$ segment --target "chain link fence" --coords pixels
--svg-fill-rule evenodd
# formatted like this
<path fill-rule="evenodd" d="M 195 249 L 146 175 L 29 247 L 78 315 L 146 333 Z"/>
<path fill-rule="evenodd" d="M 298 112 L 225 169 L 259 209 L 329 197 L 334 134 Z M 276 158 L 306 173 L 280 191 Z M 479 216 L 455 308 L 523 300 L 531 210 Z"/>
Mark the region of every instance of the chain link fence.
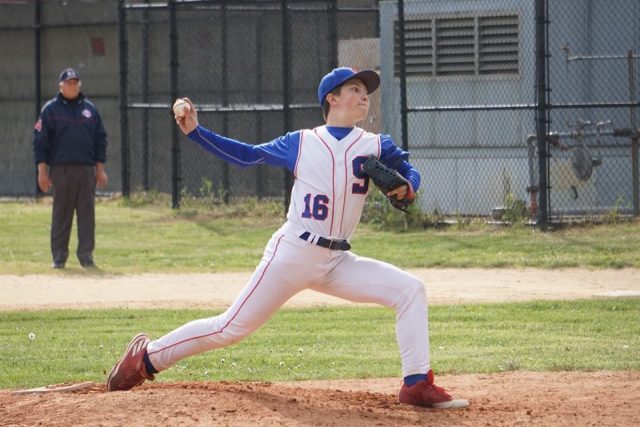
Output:
<path fill-rule="evenodd" d="M 36 167 L 34 163 L 31 143 L 34 124 L 44 103 L 58 94 L 58 76 L 64 68 L 73 67 L 81 73 L 83 84 L 82 90 L 97 107 L 107 128 L 111 144 L 108 148 L 108 166 L 111 177 L 117 177 L 109 186 L 110 191 L 117 191 L 119 184 L 120 161 L 119 156 L 119 126 L 117 57 L 117 9 L 113 7 L 97 7 L 89 2 L 54 0 L 42 1 L 22 1 L 0 2 L 0 67 L 0 143 L 2 150 L 0 157 L 0 197 L 36 196 Z"/>
<path fill-rule="evenodd" d="M 549 180 L 551 185 L 550 200 L 551 212 L 557 215 L 595 215 L 614 212 L 638 215 L 638 123 L 635 116 L 638 105 L 637 93 L 640 38 L 640 3 L 632 0 L 617 1 L 614 9 L 605 1 L 550 1 L 548 13 L 550 22 L 548 33 L 550 103 L 552 107 L 549 116 L 550 143 Z"/>
<path fill-rule="evenodd" d="M 405 133 L 415 164 L 422 170 L 425 188 L 420 202 L 423 210 L 454 214 L 502 217 L 506 214 L 539 216 L 539 199 L 543 197 L 550 217 L 587 216 L 613 212 L 638 215 L 637 123 L 635 117 L 638 101 L 635 94 L 638 74 L 634 48 L 640 45 L 639 21 L 640 3 L 631 0 L 617 2 L 614 10 L 608 2 L 595 0 L 550 1 L 481 1 L 461 2 L 388 0 L 380 3 L 383 99 L 400 99 L 401 103 L 385 104 L 384 120 L 399 134 Z M 545 121 L 546 147 L 540 147 L 536 124 L 540 114 Z M 538 91 L 540 81 L 546 84 L 541 114 Z M 541 180 L 541 153 L 545 180 Z M 537 23 L 546 24 L 537 32 Z M 539 62 L 539 50 L 545 61 Z"/>
<path fill-rule="evenodd" d="M 169 2 L 162 5 L 140 2 L 122 3 L 123 31 L 128 47 L 122 59 L 126 70 L 127 126 L 126 143 L 130 166 L 123 170 L 123 182 L 131 182 L 123 191 L 153 190 L 173 193 L 174 206 L 179 205 L 181 197 L 187 195 L 227 201 L 231 198 L 256 197 L 287 198 L 292 178 L 282 170 L 264 166 L 242 169 L 206 154 L 197 145 L 180 143 L 187 138 L 177 134 L 170 107 L 176 97 L 188 97 L 196 104 L 202 124 L 220 133 L 248 143 L 264 143 L 292 130 L 317 126 L 322 120 L 321 110 L 316 101 L 317 84 L 322 76 L 339 62 L 340 40 L 376 40 L 377 10 L 375 2 L 361 2 L 348 8 L 339 6 L 337 1 L 262 1 Z M 367 57 L 378 50 L 375 43 L 370 43 L 365 54 L 346 41 L 342 47 L 344 61 L 365 65 Z"/>
<path fill-rule="evenodd" d="M 110 191 L 172 193 L 174 207 L 187 195 L 220 202 L 249 197 L 283 199 L 285 204 L 292 178 L 286 172 L 266 166 L 240 169 L 207 154 L 178 133 L 169 107 L 176 97 L 189 96 L 197 105 L 201 122 L 217 132 L 251 143 L 263 143 L 291 130 L 318 126 L 323 120 L 315 96 L 319 78 L 336 65 L 376 69 L 381 74 L 382 88 L 373 95 L 370 115 L 363 128 L 389 134 L 412 154 L 411 161 L 422 173 L 423 183 L 418 202 L 423 212 L 465 216 L 555 218 L 609 214 L 638 216 L 638 60 L 640 41 L 640 3 L 634 0 L 619 0 L 614 8 L 605 0 L 482 0 L 462 2 L 415 0 L 336 0 L 164 1 L 75 2 L 34 0 L 0 5 L 0 50 L 4 57 L 16 58 L 0 65 L 0 77 L 9 84 L 0 87 L 3 155 L 0 159 L 0 195 L 35 195 L 35 168 L 31 159 L 31 131 L 37 110 L 56 93 L 58 72 L 71 65 L 83 74 L 83 92 L 98 105 L 109 134 Z"/>

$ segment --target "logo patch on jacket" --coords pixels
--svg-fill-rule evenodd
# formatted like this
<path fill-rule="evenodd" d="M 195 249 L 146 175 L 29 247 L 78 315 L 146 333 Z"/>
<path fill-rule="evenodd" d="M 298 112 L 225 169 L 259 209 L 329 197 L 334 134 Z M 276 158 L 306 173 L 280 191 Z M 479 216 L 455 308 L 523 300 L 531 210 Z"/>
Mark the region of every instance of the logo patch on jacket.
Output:
<path fill-rule="evenodd" d="M 92 114 L 90 110 L 86 109 L 85 108 L 82 112 L 82 115 L 87 118 L 91 118 L 92 116 Z"/>
<path fill-rule="evenodd" d="M 42 128 L 42 120 L 40 119 L 38 119 L 34 126 L 34 129 L 38 132 L 40 132 Z"/>

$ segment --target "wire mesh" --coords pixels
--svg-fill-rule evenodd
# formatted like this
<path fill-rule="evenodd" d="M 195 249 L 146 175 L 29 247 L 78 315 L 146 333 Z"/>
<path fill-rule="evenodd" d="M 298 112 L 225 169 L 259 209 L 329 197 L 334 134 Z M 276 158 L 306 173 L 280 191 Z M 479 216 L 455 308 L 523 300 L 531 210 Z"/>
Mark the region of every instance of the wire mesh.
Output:
<path fill-rule="evenodd" d="M 405 132 L 412 163 L 421 171 L 423 182 L 418 203 L 423 211 L 451 215 L 494 215 L 512 206 L 529 208 L 527 214 L 536 215 L 541 190 L 536 132 L 536 72 L 544 71 L 548 90 L 548 204 L 551 216 L 588 215 L 611 212 L 638 215 L 638 107 L 640 3 L 634 0 L 619 0 L 615 8 L 606 0 L 546 0 L 545 38 L 547 69 L 536 70 L 536 2 L 517 0 L 453 2 L 418 0 L 403 1 L 405 27 L 399 26 L 398 0 L 314 0 L 190 1 L 157 2 L 138 0 L 124 1 L 126 40 L 126 110 L 120 109 L 118 11 L 115 2 L 31 1 L 0 4 L 0 54 L 13 60 L 0 63 L 0 117 L 1 124 L 0 196 L 35 195 L 35 175 L 30 142 L 35 116 L 46 100 L 57 94 L 57 74 L 67 66 L 77 67 L 83 76 L 83 92 L 97 105 L 109 136 L 108 157 L 109 191 L 119 191 L 128 175 L 132 191 L 172 192 L 177 181 L 181 194 L 206 198 L 218 202 L 247 197 L 287 198 L 289 182 L 283 170 L 263 166 L 241 170 L 207 154 L 180 135 L 177 147 L 173 145 L 172 91 L 191 98 L 199 108 L 200 121 L 213 130 L 251 144 L 266 142 L 291 130 L 313 127 L 323 123 L 316 97 L 317 81 L 336 65 L 379 70 L 383 85 L 372 97 L 371 113 L 362 128 L 391 135 L 400 146 Z M 177 56 L 171 57 L 170 5 L 176 10 Z M 127 135 L 120 135 L 122 113 L 127 120 Z M 401 72 L 406 76 L 406 98 L 403 103 Z M 172 86 L 171 70 L 177 70 L 177 87 Z M 404 37 L 404 62 L 400 62 L 400 46 Z M 172 158 L 179 158 L 179 168 L 174 171 Z"/>
<path fill-rule="evenodd" d="M 638 107 L 637 92 L 640 37 L 638 30 L 640 4 L 635 1 L 619 1 L 614 9 L 605 1 L 554 1 L 549 3 L 549 84 L 553 89 L 550 95 L 551 104 L 567 105 L 571 107 L 552 109 L 550 117 L 550 131 L 558 135 L 558 140 L 551 144 L 550 178 L 551 188 L 550 208 L 553 215 L 596 215 L 612 212 L 634 214 L 634 198 L 637 205 L 638 190 L 633 191 L 633 183 L 637 178 L 638 170 L 633 171 L 633 138 L 626 136 L 613 136 L 615 129 L 636 129 L 637 136 L 638 123 L 631 118 Z"/>
<path fill-rule="evenodd" d="M 119 186 L 119 149 L 117 63 L 117 47 L 116 36 L 117 16 L 115 7 L 101 7 L 85 2 L 72 2 L 60 0 L 3 2 L 0 6 L 0 53 L 3 59 L 0 65 L 0 77 L 3 83 L 0 87 L 0 143 L 3 153 L 0 157 L 0 196 L 36 196 L 36 171 L 31 144 L 34 126 L 39 111 L 48 100 L 56 96 L 58 92 L 58 77 L 61 70 L 72 66 L 80 72 L 83 84 L 82 91 L 96 106 L 105 124 L 109 142 L 107 150 L 108 162 L 107 166 L 111 181 L 108 191 L 115 191 Z"/>
<path fill-rule="evenodd" d="M 536 19 L 534 2 L 515 1 L 466 3 L 415 1 L 404 2 L 404 28 L 399 25 L 399 1 L 380 2 L 383 99 L 401 99 L 401 70 L 406 74 L 407 131 L 413 162 L 422 171 L 424 186 L 420 203 L 423 210 L 453 215 L 494 215 L 514 206 L 535 217 L 538 212 L 539 182 L 535 116 L 536 96 Z M 638 29 L 639 3 L 632 1 L 619 1 L 614 12 L 607 1 L 592 0 L 552 1 L 547 2 L 546 43 L 548 64 L 546 80 L 549 91 L 549 212 L 552 217 L 575 215 L 585 216 L 609 212 L 634 213 L 634 199 L 637 206 L 637 151 L 631 149 L 637 131 L 624 133 L 622 129 L 637 129 L 633 112 L 638 106 L 636 92 L 638 79 L 634 47 L 640 45 Z M 384 103 L 383 120 L 389 132 L 399 139 L 403 133 L 401 103 Z M 403 38 L 405 62 L 401 62 L 400 47 Z"/>
<path fill-rule="evenodd" d="M 220 134 L 251 144 L 267 142 L 291 130 L 317 126 L 322 120 L 320 108 L 316 100 L 317 81 L 337 62 L 337 28 L 348 28 L 345 34 L 367 35 L 374 41 L 376 8 L 368 8 L 369 19 L 361 21 L 368 24 L 349 27 L 340 24 L 347 16 L 340 16 L 335 2 L 317 1 L 254 1 L 250 2 L 176 2 L 177 58 L 170 58 L 168 24 L 170 9 L 166 7 L 150 7 L 144 2 L 129 2 L 127 6 L 127 35 L 129 40 L 128 75 L 132 191 L 147 190 L 166 191 L 170 186 L 171 147 L 166 143 L 172 127 L 169 66 L 174 60 L 178 65 L 177 94 L 181 97 L 189 97 L 196 105 L 201 123 Z M 181 136 L 181 190 L 183 194 L 227 201 L 232 197 L 285 197 L 288 190 L 283 171 L 266 166 L 244 169 L 231 165 L 207 154 Z M 346 10 L 345 15 L 363 14 L 358 10 Z"/>

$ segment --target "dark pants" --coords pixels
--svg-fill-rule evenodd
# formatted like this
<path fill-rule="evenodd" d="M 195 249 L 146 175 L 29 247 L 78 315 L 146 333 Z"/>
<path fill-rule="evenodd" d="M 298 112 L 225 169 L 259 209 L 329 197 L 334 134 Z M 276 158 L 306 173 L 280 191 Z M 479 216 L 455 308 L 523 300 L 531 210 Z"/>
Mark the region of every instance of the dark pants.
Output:
<path fill-rule="evenodd" d="M 68 249 L 74 213 L 76 212 L 78 237 L 77 257 L 81 263 L 93 262 L 93 252 L 95 245 L 95 189 L 96 185 L 95 166 L 79 164 L 52 165 L 50 172 L 53 190 L 53 202 L 51 232 L 51 249 L 54 263 L 66 263 L 69 253 Z"/>

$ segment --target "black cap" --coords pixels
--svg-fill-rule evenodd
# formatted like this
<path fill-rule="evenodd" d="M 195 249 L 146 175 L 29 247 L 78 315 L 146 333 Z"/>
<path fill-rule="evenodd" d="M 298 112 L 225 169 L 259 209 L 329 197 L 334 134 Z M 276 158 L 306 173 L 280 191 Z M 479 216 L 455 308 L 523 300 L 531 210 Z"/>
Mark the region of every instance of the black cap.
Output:
<path fill-rule="evenodd" d="M 80 76 L 78 72 L 72 68 L 68 68 L 64 70 L 63 70 L 60 75 L 60 82 L 63 82 L 71 79 L 75 79 L 80 80 Z"/>

